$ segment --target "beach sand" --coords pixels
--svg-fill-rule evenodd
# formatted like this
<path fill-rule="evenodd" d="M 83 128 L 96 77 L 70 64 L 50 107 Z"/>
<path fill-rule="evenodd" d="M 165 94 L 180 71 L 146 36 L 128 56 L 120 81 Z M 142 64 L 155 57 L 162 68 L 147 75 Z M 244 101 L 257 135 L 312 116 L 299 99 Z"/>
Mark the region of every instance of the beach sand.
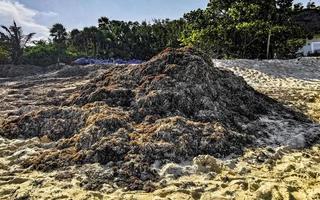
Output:
<path fill-rule="evenodd" d="M 291 149 L 287 147 L 270 147 L 251 149 L 247 149 L 243 156 L 227 158 L 223 160 L 218 160 L 211 157 L 202 157 L 192 163 L 166 165 L 162 170 L 162 179 L 157 185 L 156 190 L 148 193 L 144 191 L 128 191 L 113 186 L 105 185 L 98 191 L 90 191 L 81 186 L 90 175 L 87 169 L 104 169 L 100 164 L 92 164 L 71 167 L 46 173 L 29 169 L 22 169 L 19 165 L 21 160 L 26 157 L 37 153 L 41 141 L 37 138 L 26 140 L 10 140 L 0 137 L 0 199 L 148 199 L 152 200 L 169 199 L 199 199 L 203 200 L 220 199 L 320 199 L 320 144 L 304 149 Z M 213 60 L 217 67 L 232 71 L 236 74 L 243 77 L 253 88 L 303 113 L 311 118 L 316 122 L 320 122 L 320 62 L 317 58 L 285 61 L 278 60 L 266 61 L 240 60 Z M 0 89 L 0 96 L 2 100 L 1 107 L 2 114 L 11 112 L 12 116 L 27 112 L 29 107 L 41 107 L 46 105 L 48 93 L 53 89 L 56 93 L 55 97 L 58 102 L 66 98 L 75 87 L 85 84 L 89 80 L 81 77 L 77 79 L 60 78 L 38 84 L 30 84 L 30 87 L 23 89 L 19 88 L 20 81 L 14 80 L 3 80 Z M 15 95 L 23 95 L 23 90 L 27 90 L 23 98 L 20 98 L 20 103 L 12 101 L 18 97 L 9 98 Z M 20 108 L 25 101 L 27 106 L 24 110 Z M 31 79 L 28 83 L 34 83 L 37 78 Z M 37 103 L 31 103 L 38 97 Z"/>

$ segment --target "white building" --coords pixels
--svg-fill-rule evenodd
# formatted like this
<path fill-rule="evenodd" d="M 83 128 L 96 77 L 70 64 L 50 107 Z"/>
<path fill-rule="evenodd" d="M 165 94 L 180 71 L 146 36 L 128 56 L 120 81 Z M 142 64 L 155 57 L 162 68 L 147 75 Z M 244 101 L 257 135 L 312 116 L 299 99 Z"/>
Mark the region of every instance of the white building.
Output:
<path fill-rule="evenodd" d="M 320 39 L 312 39 L 314 40 L 309 40 L 306 45 L 297 52 L 300 55 L 307 56 L 315 54 L 320 53 Z"/>

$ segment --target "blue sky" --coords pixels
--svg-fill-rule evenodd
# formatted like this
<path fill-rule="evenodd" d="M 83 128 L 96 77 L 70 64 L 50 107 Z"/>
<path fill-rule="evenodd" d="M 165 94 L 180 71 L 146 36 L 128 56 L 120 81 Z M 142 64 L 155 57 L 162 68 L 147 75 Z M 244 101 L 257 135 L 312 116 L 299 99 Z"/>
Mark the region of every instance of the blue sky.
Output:
<path fill-rule="evenodd" d="M 134 20 L 138 21 L 147 20 L 151 20 L 154 18 L 179 18 L 186 12 L 198 8 L 205 8 L 209 0 L 18 0 L 27 6 L 37 10 L 46 11 L 51 11 L 59 14 L 51 21 L 57 20 L 63 22 L 70 27 L 79 27 L 96 24 L 99 17 L 103 16 L 107 16 L 112 19 L 129 20 Z M 47 21 L 42 20 L 44 24 Z"/>
<path fill-rule="evenodd" d="M 182 17 L 183 13 L 199 8 L 205 8 L 209 0 L 0 0 L 0 24 L 6 25 L 11 24 L 14 18 L 27 32 L 36 32 L 38 38 L 44 38 L 48 37 L 48 27 L 57 22 L 64 24 L 70 31 L 73 28 L 80 28 L 97 24 L 97 19 L 102 16 L 106 16 L 112 19 L 137 21 L 141 21 L 145 20 L 150 21 L 153 19 L 165 18 L 176 19 Z M 320 0 L 315 1 L 320 5 Z M 303 0 L 304 4 L 309 0 Z"/>

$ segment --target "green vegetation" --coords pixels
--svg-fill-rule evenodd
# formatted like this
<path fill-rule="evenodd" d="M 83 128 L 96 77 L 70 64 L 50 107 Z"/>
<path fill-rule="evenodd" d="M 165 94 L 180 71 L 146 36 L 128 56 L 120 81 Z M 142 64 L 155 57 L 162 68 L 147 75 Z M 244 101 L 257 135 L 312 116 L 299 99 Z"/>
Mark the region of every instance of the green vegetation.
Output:
<path fill-rule="evenodd" d="M 9 53 L 4 47 L 0 46 L 0 64 L 4 64 L 9 62 Z"/>
<path fill-rule="evenodd" d="M 16 22 L 14 21 L 12 26 L 8 27 L 4 26 L 1 26 L 5 33 L 1 32 L 0 33 L 0 38 L 1 43 L 0 44 L 2 44 L 0 49 L 5 48 L 4 52 L 3 49 L 0 54 L 0 58 L 4 55 L 4 59 L 8 59 L 5 57 L 9 54 L 10 57 L 13 64 L 21 64 L 22 60 L 23 52 L 26 45 L 31 39 L 34 35 L 36 33 L 30 33 L 26 35 L 23 35 L 22 28 L 17 26 Z"/>
<path fill-rule="evenodd" d="M 75 53 L 72 52 L 66 49 L 61 48 L 57 45 L 54 43 L 48 42 L 41 40 L 40 41 L 34 42 L 34 45 L 27 48 L 26 48 L 24 56 L 24 62 L 30 64 L 40 66 L 46 66 L 57 63 L 60 61 L 68 63 L 80 56 L 79 54 Z"/>
<path fill-rule="evenodd" d="M 104 16 L 98 20 L 99 24 L 98 27 L 86 27 L 82 30 L 74 29 L 68 34 L 62 24 L 55 24 L 50 30 L 51 42 L 41 41 L 35 42 L 33 46 L 27 47 L 25 55 L 25 62 L 36 65 L 46 65 L 61 62 L 70 62 L 78 57 L 109 58 L 135 59 L 146 60 L 150 58 L 167 47 L 180 47 L 181 42 L 179 40 L 181 34 L 185 26 L 185 22 L 183 19 L 179 20 L 155 20 L 152 24 L 145 22 L 140 23 L 136 22 L 129 22 L 110 20 Z"/>
<path fill-rule="evenodd" d="M 167 47 L 179 47 L 180 45 L 179 38 L 185 24 L 184 20 L 176 20 L 172 21 L 168 20 L 155 20 L 152 24 L 145 22 L 140 23 L 136 22 L 126 22 L 114 20 L 110 20 L 105 17 L 103 17 L 98 20 L 98 27 L 87 27 L 80 31 L 76 29 L 71 31 L 69 42 L 71 49 L 91 57 L 106 58 L 140 59 L 145 60 Z"/>
<path fill-rule="evenodd" d="M 7 34 L 1 33 L 0 44 L 0 63 L 12 61 L 15 65 L 23 62 L 36 65 L 48 65 L 60 62 L 69 62 L 79 57 L 136 59 L 146 60 L 168 47 L 193 46 L 204 50 L 216 58 L 247 58 L 251 59 L 278 58 L 290 58 L 295 57 L 295 52 L 305 43 L 305 39 L 310 36 L 310 29 L 305 22 L 299 24 L 295 20 L 295 16 L 303 11 L 313 10 L 320 15 L 320 9 L 312 1 L 305 9 L 301 3 L 293 5 L 293 0 L 211 0 L 205 10 L 199 9 L 186 14 L 180 20 L 154 20 L 153 23 L 110 20 L 106 17 L 98 18 L 98 26 L 86 27 L 82 30 L 74 29 L 68 33 L 62 24 L 54 24 L 50 30 L 50 41 L 35 41 L 33 45 L 28 46 L 24 51 L 25 45 L 33 35 L 22 36 L 21 27 L 17 27 L 15 23 L 9 28 L 3 27 Z M 319 30 L 312 30 L 312 34 L 319 34 Z M 18 42 L 19 39 L 25 42 Z"/>
<path fill-rule="evenodd" d="M 305 43 L 301 39 L 306 37 L 305 31 L 299 26 L 294 23 L 291 18 L 297 13 L 293 6 L 292 0 L 245 0 L 229 1 L 211 0 L 206 10 L 200 10 L 194 11 L 185 15 L 188 25 L 183 40 L 183 44 L 197 46 L 218 57 L 237 58 L 272 58 L 275 56 L 282 58 L 292 57 L 299 47 Z"/>

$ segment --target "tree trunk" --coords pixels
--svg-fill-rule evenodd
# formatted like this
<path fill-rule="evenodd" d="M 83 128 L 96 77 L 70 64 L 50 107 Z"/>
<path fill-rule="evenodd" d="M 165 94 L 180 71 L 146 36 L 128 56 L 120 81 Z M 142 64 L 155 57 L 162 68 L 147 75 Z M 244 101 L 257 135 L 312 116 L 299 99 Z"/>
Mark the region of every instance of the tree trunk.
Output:
<path fill-rule="evenodd" d="M 271 36 L 271 30 L 270 28 L 268 35 L 267 48 L 267 53 L 266 58 L 269 59 L 270 48 Z"/>

